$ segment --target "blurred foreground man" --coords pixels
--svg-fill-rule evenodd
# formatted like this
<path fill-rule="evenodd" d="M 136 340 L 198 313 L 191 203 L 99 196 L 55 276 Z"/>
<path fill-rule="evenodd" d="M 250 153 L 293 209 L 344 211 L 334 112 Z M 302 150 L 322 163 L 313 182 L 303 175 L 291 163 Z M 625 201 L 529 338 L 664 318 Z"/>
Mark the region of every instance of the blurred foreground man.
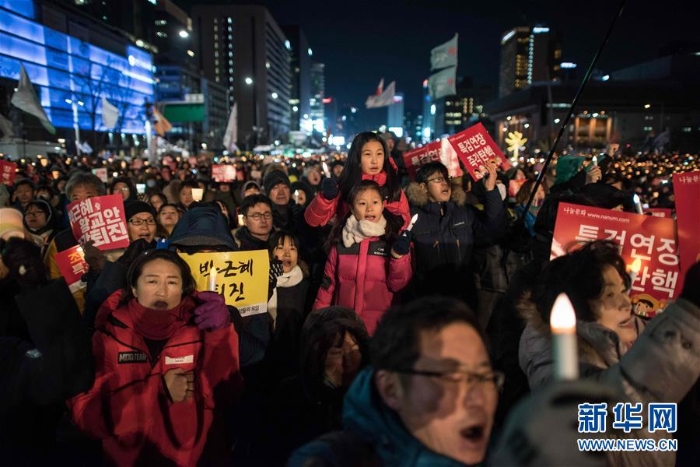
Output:
<path fill-rule="evenodd" d="M 388 311 L 379 323 L 371 345 L 371 366 L 361 372 L 349 390 L 344 403 L 343 419 L 344 431 L 328 434 L 299 449 L 288 462 L 290 466 L 313 465 L 318 461 L 327 466 L 358 465 L 445 466 L 481 463 L 485 458 L 498 398 L 498 392 L 503 380 L 502 375 L 493 371 L 482 335 L 474 315 L 464 303 L 450 298 L 427 297 Z"/>

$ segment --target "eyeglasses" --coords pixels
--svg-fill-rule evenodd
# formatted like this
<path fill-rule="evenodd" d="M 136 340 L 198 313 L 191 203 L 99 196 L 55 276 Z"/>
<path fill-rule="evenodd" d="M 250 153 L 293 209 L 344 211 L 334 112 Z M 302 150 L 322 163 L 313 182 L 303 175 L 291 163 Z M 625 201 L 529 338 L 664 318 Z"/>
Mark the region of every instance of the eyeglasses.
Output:
<path fill-rule="evenodd" d="M 39 210 L 40 211 L 26 211 L 25 213 L 25 217 L 35 217 L 41 215 L 45 215 L 45 213 L 44 212 Z"/>
<path fill-rule="evenodd" d="M 130 192 L 130 188 L 126 187 L 121 187 L 123 188 L 119 188 L 114 191 L 125 192 Z"/>
<path fill-rule="evenodd" d="M 271 212 L 267 212 L 265 213 L 256 213 L 249 215 L 245 216 L 248 217 L 252 217 L 255 221 L 259 221 L 264 218 L 265 220 L 269 220 L 273 217 Z"/>
<path fill-rule="evenodd" d="M 505 376 L 503 373 L 497 371 L 482 373 L 477 373 L 466 371 L 461 371 L 441 372 L 425 370 L 405 369 L 407 370 L 393 370 L 399 373 L 416 375 L 437 378 L 445 382 L 454 384 L 466 380 L 469 385 L 474 384 L 486 388 L 492 387 L 500 391 L 503 387 Z"/>
<path fill-rule="evenodd" d="M 145 224 L 150 225 L 156 225 L 156 220 L 153 218 L 146 219 L 132 218 L 133 219 L 129 219 L 129 223 L 135 226 L 141 226 Z"/>
<path fill-rule="evenodd" d="M 444 182 L 450 180 L 441 176 L 430 179 L 427 179 L 426 182 L 434 182 L 438 184 L 440 184 Z"/>

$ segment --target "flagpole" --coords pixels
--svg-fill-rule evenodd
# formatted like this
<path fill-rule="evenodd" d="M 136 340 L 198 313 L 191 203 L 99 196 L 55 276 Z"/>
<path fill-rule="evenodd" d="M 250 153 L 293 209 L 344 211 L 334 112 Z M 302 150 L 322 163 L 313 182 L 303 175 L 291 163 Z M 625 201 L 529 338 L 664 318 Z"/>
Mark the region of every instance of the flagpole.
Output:
<path fill-rule="evenodd" d="M 576 94 L 573 100 L 569 110 L 561 126 L 557 136 L 550 149 L 541 171 L 538 175 L 536 181 L 524 210 L 525 213 L 529 212 L 530 207 L 533 202 L 539 187 L 542 183 L 548 167 L 552 160 L 555 151 L 572 116 L 576 106 L 586 86 L 589 81 L 595 66 L 603 50 L 607 44 L 615 26 L 622 14 L 628 0 L 621 0 L 620 6 L 609 27 L 604 38 L 592 60 Z M 525 216 L 524 214 L 519 221 L 524 222 Z"/>

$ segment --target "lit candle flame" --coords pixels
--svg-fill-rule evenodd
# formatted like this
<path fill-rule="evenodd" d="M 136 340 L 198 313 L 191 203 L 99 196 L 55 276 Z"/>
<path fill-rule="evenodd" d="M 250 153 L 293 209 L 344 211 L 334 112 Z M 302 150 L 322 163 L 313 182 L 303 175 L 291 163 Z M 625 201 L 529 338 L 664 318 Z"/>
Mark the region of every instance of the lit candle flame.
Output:
<path fill-rule="evenodd" d="M 216 291 L 216 279 L 218 272 L 217 268 L 213 267 L 210 272 L 208 284 L 208 290 L 211 291 Z"/>
<path fill-rule="evenodd" d="M 630 267 L 630 271 L 636 274 L 641 270 L 642 263 L 640 258 L 636 258 L 633 262 Z"/>
<path fill-rule="evenodd" d="M 550 318 L 550 323 L 552 335 L 552 352 L 554 364 L 554 375 L 557 380 L 576 380 L 579 374 L 576 327 L 576 317 L 574 309 L 567 295 L 562 292 L 556 299 L 552 308 Z"/>
<path fill-rule="evenodd" d="M 556 299 L 553 306 L 550 317 L 550 325 L 553 333 L 574 334 L 576 329 L 576 317 L 574 309 L 567 295 L 561 292 Z"/>

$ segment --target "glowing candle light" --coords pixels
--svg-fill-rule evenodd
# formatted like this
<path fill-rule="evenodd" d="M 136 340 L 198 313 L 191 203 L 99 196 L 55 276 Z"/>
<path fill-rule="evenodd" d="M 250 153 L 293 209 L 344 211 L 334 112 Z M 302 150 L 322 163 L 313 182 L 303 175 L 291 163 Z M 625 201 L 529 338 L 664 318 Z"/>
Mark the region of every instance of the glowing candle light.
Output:
<path fill-rule="evenodd" d="M 576 327 L 576 316 L 572 305 L 566 294 L 562 293 L 556 299 L 553 306 L 550 317 L 550 324 L 553 344 L 552 349 L 555 368 L 555 378 L 558 380 L 576 380 L 578 377 L 578 361 Z"/>
<path fill-rule="evenodd" d="M 210 272 L 208 283 L 208 290 L 211 291 L 216 291 L 216 281 L 217 275 L 218 273 L 217 268 L 213 267 Z"/>
<path fill-rule="evenodd" d="M 630 267 L 630 273 L 629 271 L 630 279 L 630 290 L 631 290 L 638 274 L 641 269 L 642 263 L 640 258 L 636 258 Z"/>

